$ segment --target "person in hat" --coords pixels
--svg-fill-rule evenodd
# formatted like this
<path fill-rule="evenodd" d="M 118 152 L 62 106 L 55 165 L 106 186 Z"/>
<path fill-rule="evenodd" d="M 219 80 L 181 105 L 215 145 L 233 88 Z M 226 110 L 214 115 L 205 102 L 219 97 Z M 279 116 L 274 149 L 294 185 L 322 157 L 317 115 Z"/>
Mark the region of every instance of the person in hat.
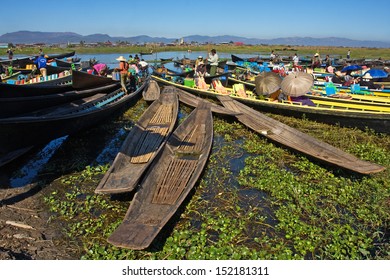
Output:
<path fill-rule="evenodd" d="M 359 82 L 361 86 L 364 86 L 369 88 L 370 89 L 383 89 L 384 87 L 384 85 L 379 84 L 375 84 L 372 79 L 373 79 L 370 73 L 365 73 L 362 77 L 362 79 L 359 78 Z"/>
<path fill-rule="evenodd" d="M 215 49 L 212 49 L 210 53 L 209 52 L 208 63 L 210 63 L 210 76 L 212 76 L 216 75 L 217 69 L 219 58 L 217 53 Z"/>
<path fill-rule="evenodd" d="M 125 58 L 122 55 L 115 60 L 119 61 L 119 67 L 115 69 L 120 72 L 120 81 L 122 88 L 127 95 L 127 90 L 126 86 L 128 73 L 129 65 Z"/>
<path fill-rule="evenodd" d="M 195 68 L 194 66 L 195 70 L 196 70 L 200 62 L 203 62 L 203 56 L 199 55 L 201 56 L 198 56 L 197 60 L 195 62 Z"/>
<path fill-rule="evenodd" d="M 9 59 L 13 59 L 13 52 L 11 48 L 10 47 L 7 51 L 8 57 Z"/>
<path fill-rule="evenodd" d="M 200 77 L 204 77 L 206 73 L 206 66 L 203 61 L 200 61 L 195 69 L 195 76 Z"/>
<path fill-rule="evenodd" d="M 312 69 L 321 67 L 322 62 L 319 53 L 315 53 L 312 59 Z"/>

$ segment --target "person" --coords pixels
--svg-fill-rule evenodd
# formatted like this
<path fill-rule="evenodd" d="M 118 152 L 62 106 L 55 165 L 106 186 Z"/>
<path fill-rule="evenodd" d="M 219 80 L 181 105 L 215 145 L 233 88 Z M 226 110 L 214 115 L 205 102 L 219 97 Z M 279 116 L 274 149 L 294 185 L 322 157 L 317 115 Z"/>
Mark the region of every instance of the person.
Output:
<path fill-rule="evenodd" d="M 332 65 L 332 61 L 329 55 L 326 55 L 325 61 L 326 67 L 328 67 Z"/>
<path fill-rule="evenodd" d="M 289 96 L 288 99 L 289 100 L 293 102 L 297 102 L 302 104 L 302 106 L 311 106 L 315 107 L 316 106 L 314 102 L 308 97 L 304 95 L 302 96 Z"/>
<path fill-rule="evenodd" d="M 9 59 L 13 59 L 13 52 L 11 48 L 10 47 L 7 51 L 8 57 Z"/>
<path fill-rule="evenodd" d="M 154 70 L 162 77 L 165 78 L 165 77 L 168 73 L 168 70 L 164 65 L 163 63 L 161 66 Z"/>
<path fill-rule="evenodd" d="M 95 75 L 102 76 L 106 76 L 107 74 L 107 72 L 108 68 L 106 64 L 102 63 L 97 63 L 99 64 L 95 64 L 92 68 L 93 68 L 93 74 Z"/>
<path fill-rule="evenodd" d="M 210 76 L 215 76 L 217 72 L 218 61 L 219 59 L 218 55 L 215 49 L 212 49 L 210 53 L 209 54 L 208 62 L 209 62 L 211 67 L 210 68 Z"/>
<path fill-rule="evenodd" d="M 347 55 L 347 59 L 350 59 L 350 49 L 348 49 Z"/>
<path fill-rule="evenodd" d="M 128 64 L 126 60 L 122 55 L 115 60 L 119 61 L 119 66 L 116 70 L 120 72 L 120 80 L 121 86 L 123 91 L 127 94 L 127 90 L 126 85 L 127 81 L 129 64 Z"/>
<path fill-rule="evenodd" d="M 129 64 L 133 64 L 136 63 L 132 55 L 130 53 L 128 61 Z"/>
<path fill-rule="evenodd" d="M 362 86 L 368 87 L 370 89 L 374 89 L 379 90 L 384 88 L 384 85 L 379 84 L 375 84 L 372 80 L 372 75 L 371 77 L 370 73 L 366 73 L 362 76 L 362 80 L 359 79 L 361 78 L 357 78 L 357 82 Z"/>
<path fill-rule="evenodd" d="M 46 77 L 47 75 L 47 68 L 46 70 L 47 64 L 47 56 L 42 53 L 38 57 L 34 62 L 34 64 L 36 64 L 38 69 L 43 77 Z"/>
<path fill-rule="evenodd" d="M 272 50 L 270 56 L 270 61 L 274 61 L 276 57 L 275 52 L 274 54 L 274 50 Z"/>
<path fill-rule="evenodd" d="M 203 62 L 203 57 L 202 56 L 198 56 L 197 60 L 195 62 L 195 68 L 194 66 L 195 70 L 196 70 L 200 62 Z"/>
<path fill-rule="evenodd" d="M 206 66 L 202 60 L 201 63 L 200 61 L 195 69 L 195 75 L 198 76 L 202 76 L 204 77 L 206 73 Z"/>
<path fill-rule="evenodd" d="M 138 54 L 135 54 L 134 58 L 135 64 L 138 64 L 140 62 L 140 58 L 139 58 Z"/>
<path fill-rule="evenodd" d="M 343 81 L 342 73 L 340 71 L 336 71 L 335 73 L 334 71 L 334 76 L 332 78 L 332 83 L 337 84 L 343 84 L 343 83 L 342 79 Z"/>
<path fill-rule="evenodd" d="M 321 59 L 319 53 L 315 53 L 315 54 L 312 59 L 312 69 L 321 67 L 321 62 L 322 64 Z"/>
<path fill-rule="evenodd" d="M 293 66 L 294 70 L 298 71 L 299 69 L 299 58 L 296 52 L 293 58 Z"/>
<path fill-rule="evenodd" d="M 43 55 L 44 55 L 44 53 L 41 47 L 39 50 L 38 56 Z"/>
<path fill-rule="evenodd" d="M 149 67 L 147 62 L 143 59 L 141 59 L 141 60 L 138 64 L 139 69 L 141 73 L 142 77 L 146 77 L 148 73 L 148 67 Z"/>

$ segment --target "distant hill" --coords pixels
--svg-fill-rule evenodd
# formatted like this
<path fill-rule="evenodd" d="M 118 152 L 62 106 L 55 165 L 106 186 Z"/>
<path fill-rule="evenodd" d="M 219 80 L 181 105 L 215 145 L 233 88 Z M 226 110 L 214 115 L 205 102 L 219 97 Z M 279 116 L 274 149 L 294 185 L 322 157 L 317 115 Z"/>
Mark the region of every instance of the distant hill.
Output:
<path fill-rule="evenodd" d="M 0 36 L 0 43 L 26 44 L 37 43 L 53 44 L 54 43 L 79 43 L 81 40 L 87 43 L 104 42 L 110 41 L 115 42 L 122 41 L 132 43 L 149 43 L 153 42 L 162 43 L 172 43 L 179 38 L 151 37 L 146 35 L 142 35 L 131 37 L 113 37 L 106 34 L 93 34 L 84 36 L 73 32 L 50 32 L 28 31 L 19 31 L 4 34 Z M 390 48 L 390 42 L 362 40 L 354 40 L 345 38 L 331 37 L 322 38 L 304 37 L 292 37 L 269 39 L 248 38 L 244 37 L 227 35 L 219 36 L 212 36 L 193 35 L 184 37 L 184 42 L 212 43 L 235 42 L 242 42 L 245 44 L 287 45 L 304 46 L 334 46 L 357 47 L 365 47 Z"/>

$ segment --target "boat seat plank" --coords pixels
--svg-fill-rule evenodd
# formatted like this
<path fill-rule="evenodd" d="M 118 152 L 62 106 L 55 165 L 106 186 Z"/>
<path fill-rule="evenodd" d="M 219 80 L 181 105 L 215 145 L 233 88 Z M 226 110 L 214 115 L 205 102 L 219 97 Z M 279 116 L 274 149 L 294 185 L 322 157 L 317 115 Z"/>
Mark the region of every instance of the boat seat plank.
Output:
<path fill-rule="evenodd" d="M 390 112 L 390 107 L 369 105 L 349 104 L 338 103 L 332 101 L 314 100 L 315 99 L 311 100 L 318 106 L 324 106 L 334 108 L 343 108 L 347 110 L 349 109 L 366 111 L 383 112 Z"/>
<path fill-rule="evenodd" d="M 171 160 L 164 174 L 161 174 L 160 179 L 158 184 L 153 198 L 152 203 L 157 204 L 167 204 L 171 205 L 175 204 L 190 179 L 192 174 L 195 169 L 197 164 L 197 160 L 182 159 L 174 157 Z"/>

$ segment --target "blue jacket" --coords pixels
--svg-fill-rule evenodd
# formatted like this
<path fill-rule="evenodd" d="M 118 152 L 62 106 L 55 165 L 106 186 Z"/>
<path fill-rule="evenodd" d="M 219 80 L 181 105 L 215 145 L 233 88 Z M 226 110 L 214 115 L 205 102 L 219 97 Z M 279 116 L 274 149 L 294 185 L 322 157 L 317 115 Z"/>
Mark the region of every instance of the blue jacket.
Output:
<path fill-rule="evenodd" d="M 37 63 L 38 69 L 45 68 L 46 68 L 47 59 L 43 56 L 39 56 L 34 62 L 36 65 Z"/>

